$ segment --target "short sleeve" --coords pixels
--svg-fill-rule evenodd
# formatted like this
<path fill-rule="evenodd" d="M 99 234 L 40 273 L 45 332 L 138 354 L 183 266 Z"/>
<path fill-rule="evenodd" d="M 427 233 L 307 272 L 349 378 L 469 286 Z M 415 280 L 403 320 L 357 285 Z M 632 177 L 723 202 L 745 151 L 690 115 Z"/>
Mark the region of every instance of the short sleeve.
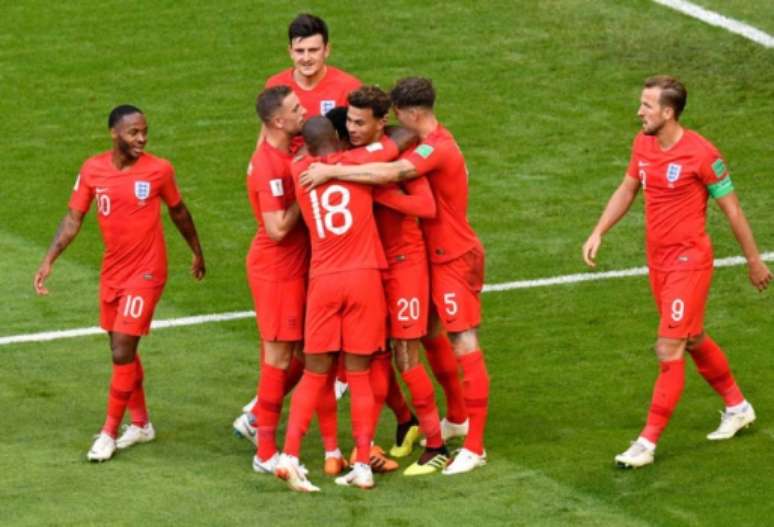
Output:
<path fill-rule="evenodd" d="M 160 194 L 162 198 L 168 207 L 175 207 L 180 203 L 182 199 L 176 182 L 174 169 L 171 164 L 167 164 L 164 172 Z"/>
<path fill-rule="evenodd" d="M 734 191 L 733 183 L 723 158 L 717 150 L 713 148 L 705 155 L 699 168 L 699 175 L 701 179 L 706 186 L 711 196 L 716 199 L 722 198 Z"/>
<path fill-rule="evenodd" d="M 636 136 L 632 144 L 631 154 L 626 174 L 629 177 L 636 180 L 639 180 L 639 168 L 637 158 L 637 140 L 639 136 Z"/>
<path fill-rule="evenodd" d="M 94 196 L 94 191 L 93 187 L 88 180 L 88 173 L 83 166 L 76 179 L 69 202 L 68 207 L 75 210 L 85 213 L 89 210 L 91 202 Z"/>
<path fill-rule="evenodd" d="M 288 184 L 288 180 L 281 178 L 273 178 L 271 179 L 258 175 L 255 191 L 258 195 L 260 206 L 262 212 L 269 212 L 285 210 L 286 196 L 292 196 L 294 192 L 294 188 L 287 188 L 293 186 Z"/>
<path fill-rule="evenodd" d="M 421 143 L 411 152 L 404 156 L 415 168 L 419 175 L 426 175 L 440 167 L 445 159 L 443 144 L 437 144 Z"/>

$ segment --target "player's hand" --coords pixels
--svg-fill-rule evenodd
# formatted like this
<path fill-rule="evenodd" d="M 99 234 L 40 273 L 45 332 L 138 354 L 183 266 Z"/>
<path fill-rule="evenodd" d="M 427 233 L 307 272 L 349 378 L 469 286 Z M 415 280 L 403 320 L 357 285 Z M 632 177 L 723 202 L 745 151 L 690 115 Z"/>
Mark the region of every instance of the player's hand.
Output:
<path fill-rule="evenodd" d="M 592 233 L 582 247 L 582 255 L 586 264 L 591 267 L 595 267 L 596 265 L 595 259 L 599 248 L 602 242 L 602 239 L 600 235 L 596 233 Z"/>
<path fill-rule="evenodd" d="M 192 260 L 191 273 L 195 280 L 200 281 L 205 277 L 206 271 L 205 263 L 203 255 L 194 255 Z"/>
<path fill-rule="evenodd" d="M 758 291 L 762 291 L 766 289 L 773 278 L 772 274 L 765 263 L 759 258 L 749 262 L 749 278 L 751 283 Z"/>
<path fill-rule="evenodd" d="M 35 275 L 34 279 L 33 284 L 35 291 L 38 295 L 47 295 L 49 292 L 45 285 L 45 281 L 51 271 L 51 265 L 45 262 L 39 267 L 39 268 Z"/>
<path fill-rule="evenodd" d="M 308 190 L 311 190 L 327 182 L 331 178 L 326 174 L 327 166 L 321 163 L 312 163 L 300 177 L 300 182 L 302 186 Z"/>

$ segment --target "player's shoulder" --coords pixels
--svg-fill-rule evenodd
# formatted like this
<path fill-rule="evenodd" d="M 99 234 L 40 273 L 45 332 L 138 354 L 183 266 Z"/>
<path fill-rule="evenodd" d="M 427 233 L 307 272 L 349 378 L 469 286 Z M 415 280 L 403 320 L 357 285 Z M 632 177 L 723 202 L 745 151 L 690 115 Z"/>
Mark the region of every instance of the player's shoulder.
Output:
<path fill-rule="evenodd" d="M 271 76 L 266 80 L 265 84 L 265 88 L 269 88 L 280 85 L 292 85 L 293 79 L 292 75 L 293 73 L 293 68 L 289 68 L 281 71 Z"/>
<path fill-rule="evenodd" d="M 685 128 L 684 133 L 686 141 L 693 150 L 702 155 L 707 155 L 716 156 L 719 154 L 718 150 L 712 142 L 694 130 L 686 129 Z"/>
<path fill-rule="evenodd" d="M 341 69 L 333 66 L 328 66 L 328 75 L 331 81 L 332 81 L 349 86 L 353 89 L 360 87 L 363 83 L 357 77 Z"/>
<path fill-rule="evenodd" d="M 107 167 L 111 159 L 112 151 L 108 150 L 88 157 L 82 164 L 81 169 L 81 176 L 85 175 L 101 169 Z"/>
<path fill-rule="evenodd" d="M 144 164 L 144 166 L 152 170 L 167 173 L 174 173 L 174 168 L 171 162 L 165 158 L 146 152 L 144 152 L 140 160 L 138 160 Z"/>

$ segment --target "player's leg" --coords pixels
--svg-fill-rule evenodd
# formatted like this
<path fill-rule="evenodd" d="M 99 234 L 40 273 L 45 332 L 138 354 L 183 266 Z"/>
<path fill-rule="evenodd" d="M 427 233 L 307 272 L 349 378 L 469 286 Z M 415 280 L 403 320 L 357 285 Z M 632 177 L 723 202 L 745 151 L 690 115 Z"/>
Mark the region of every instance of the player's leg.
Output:
<path fill-rule="evenodd" d="M 720 426 L 706 437 L 711 440 L 719 440 L 730 439 L 740 430 L 749 426 L 756 418 L 755 412 L 752 406 L 745 398 L 732 373 L 726 356 L 723 351 L 710 336 L 703 333 L 695 338 L 689 339 L 688 350 L 700 374 L 724 401 L 726 409 L 722 412 Z"/>
<path fill-rule="evenodd" d="M 390 384 L 394 379 L 391 361 L 391 352 L 386 350 L 375 353 L 372 357 L 370 363 L 370 383 L 373 396 L 372 419 L 371 428 L 373 437 L 378 427 L 379 418 L 389 391 Z M 388 472 L 396 470 L 400 467 L 397 462 L 387 457 L 380 446 L 374 444 L 369 447 L 369 462 L 374 472 Z M 350 462 L 355 463 L 359 452 L 356 447 L 351 454 Z M 409 411 L 409 420 L 411 415 Z"/>
<path fill-rule="evenodd" d="M 136 373 L 135 371 L 135 386 L 129 399 L 127 407 L 131 417 L 131 423 L 116 441 L 116 445 L 119 450 L 127 448 L 135 444 L 149 442 L 155 439 L 155 429 L 149 419 L 145 398 L 144 385 L 144 369 L 140 357 L 139 350 L 135 354 Z"/>

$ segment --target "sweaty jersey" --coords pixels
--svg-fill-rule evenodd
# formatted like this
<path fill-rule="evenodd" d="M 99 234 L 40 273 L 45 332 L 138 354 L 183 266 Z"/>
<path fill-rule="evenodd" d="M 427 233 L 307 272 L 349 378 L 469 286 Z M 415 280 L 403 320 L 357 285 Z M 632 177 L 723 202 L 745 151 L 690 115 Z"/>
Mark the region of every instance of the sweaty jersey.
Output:
<path fill-rule="evenodd" d="M 404 158 L 412 163 L 418 173 L 427 177 L 433 192 L 437 208 L 436 218 L 424 219 L 421 223 L 431 262 L 440 263 L 454 259 L 481 244 L 467 219 L 468 191 L 468 174 L 464 158 L 451 133 L 438 123 L 437 128 L 432 132 L 412 151 Z"/>
<path fill-rule="evenodd" d="M 373 187 L 361 184 L 335 180 L 327 182 L 310 191 L 300 185 L 299 177 L 311 163 L 318 162 L 333 164 L 357 164 L 390 161 L 398 155 L 397 145 L 390 139 L 385 137 L 380 142 L 351 150 L 338 152 L 320 157 L 302 155 L 293 160 L 291 168 L 296 189 L 296 195 L 304 220 L 308 227 L 311 244 L 310 278 L 322 275 L 360 269 L 385 269 L 386 262 L 373 214 Z"/>
<path fill-rule="evenodd" d="M 289 85 L 299 99 L 301 104 L 307 111 L 306 118 L 324 115 L 330 110 L 337 106 L 346 106 L 348 93 L 360 87 L 362 83 L 355 77 L 337 68 L 326 65 L 326 74 L 313 89 L 307 90 L 298 85 L 293 76 L 294 69 L 290 68 L 274 75 L 267 80 L 265 87 L 269 88 L 279 85 Z"/>
<path fill-rule="evenodd" d="M 300 220 L 280 242 L 275 242 L 269 237 L 263 224 L 262 214 L 266 212 L 283 211 L 289 208 L 296 200 L 293 180 L 290 171 L 291 156 L 270 145 L 267 141 L 263 141 L 255 151 L 248 166 L 247 181 L 248 195 L 258 226 L 247 257 L 247 265 L 265 281 L 285 281 L 305 276 L 308 272 L 309 254 L 309 244 L 307 230 Z"/>
<path fill-rule="evenodd" d="M 100 281 L 106 286 L 140 288 L 164 285 L 167 275 L 167 258 L 160 212 L 160 205 L 162 200 L 170 207 L 178 205 L 181 199 L 175 180 L 173 167 L 169 162 L 144 152 L 131 167 L 120 172 L 112 163 L 112 152 L 108 151 L 90 158 L 84 162 L 77 179 L 68 206 L 86 214 L 93 199 L 97 204 L 97 220 L 105 244 Z"/>
<path fill-rule="evenodd" d="M 719 198 L 733 191 L 733 186 L 722 156 L 710 142 L 694 131 L 685 129 L 682 138 L 667 151 L 662 150 L 655 136 L 648 136 L 641 132 L 634 139 L 627 176 L 639 180 L 644 191 L 648 264 L 650 268 L 663 271 L 704 269 L 712 266 L 713 258 L 711 243 L 705 229 L 708 195 Z"/>

